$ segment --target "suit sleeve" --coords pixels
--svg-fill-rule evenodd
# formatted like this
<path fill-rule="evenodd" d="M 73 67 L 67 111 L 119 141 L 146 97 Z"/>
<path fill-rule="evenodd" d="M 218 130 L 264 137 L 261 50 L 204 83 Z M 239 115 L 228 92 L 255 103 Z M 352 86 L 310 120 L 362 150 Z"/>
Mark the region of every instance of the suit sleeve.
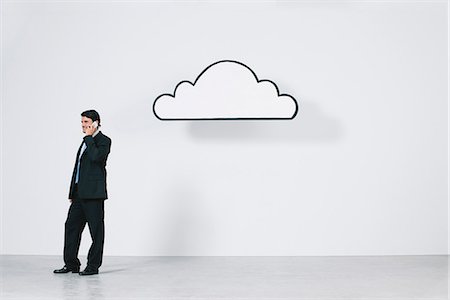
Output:
<path fill-rule="evenodd" d="M 85 141 L 87 147 L 85 151 L 87 151 L 87 156 L 91 161 L 95 161 L 98 162 L 106 160 L 107 157 L 110 152 L 111 142 L 111 140 L 107 138 L 97 143 L 95 142 L 93 137 L 91 136 L 85 136 L 84 139 L 84 143 Z"/>

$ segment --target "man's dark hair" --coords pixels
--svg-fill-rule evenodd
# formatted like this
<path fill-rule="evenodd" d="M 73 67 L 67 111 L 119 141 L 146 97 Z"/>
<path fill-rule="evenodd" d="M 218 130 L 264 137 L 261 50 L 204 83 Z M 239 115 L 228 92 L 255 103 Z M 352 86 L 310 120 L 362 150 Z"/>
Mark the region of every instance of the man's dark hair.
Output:
<path fill-rule="evenodd" d="M 100 117 L 97 111 L 93 110 L 89 110 L 82 112 L 81 115 L 82 116 L 92 119 L 93 122 L 98 121 L 98 125 L 100 125 Z"/>

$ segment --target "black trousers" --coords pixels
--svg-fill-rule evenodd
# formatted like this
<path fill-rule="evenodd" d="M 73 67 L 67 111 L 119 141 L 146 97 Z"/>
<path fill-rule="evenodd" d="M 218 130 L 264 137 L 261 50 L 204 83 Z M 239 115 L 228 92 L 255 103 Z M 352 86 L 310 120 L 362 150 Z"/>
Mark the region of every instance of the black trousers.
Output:
<path fill-rule="evenodd" d="M 87 268 L 97 270 L 102 264 L 104 241 L 104 200 L 92 199 L 78 199 L 77 186 L 75 185 L 75 191 L 65 224 L 64 251 L 64 259 L 65 265 L 71 268 L 79 267 L 81 264 L 78 258 L 78 254 L 81 240 L 82 233 L 87 222 L 89 229 L 92 240 L 92 243 L 88 253 L 87 262 Z"/>

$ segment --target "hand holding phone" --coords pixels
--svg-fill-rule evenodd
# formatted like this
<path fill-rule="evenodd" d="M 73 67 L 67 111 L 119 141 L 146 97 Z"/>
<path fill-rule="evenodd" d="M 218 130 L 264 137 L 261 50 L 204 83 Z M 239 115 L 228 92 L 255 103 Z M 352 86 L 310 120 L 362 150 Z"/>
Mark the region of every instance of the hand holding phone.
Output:
<path fill-rule="evenodd" d="M 91 125 L 87 126 L 86 131 L 85 130 L 86 135 L 93 135 L 93 134 L 96 130 L 98 127 L 98 122 L 96 121 L 94 121 Z"/>

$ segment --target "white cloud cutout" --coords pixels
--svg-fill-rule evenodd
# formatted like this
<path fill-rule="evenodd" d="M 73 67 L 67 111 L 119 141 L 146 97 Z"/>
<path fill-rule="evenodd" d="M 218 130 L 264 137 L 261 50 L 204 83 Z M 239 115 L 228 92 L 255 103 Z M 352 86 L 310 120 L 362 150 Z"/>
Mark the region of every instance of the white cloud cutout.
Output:
<path fill-rule="evenodd" d="M 153 111 L 156 117 L 162 120 L 224 120 L 247 119 L 292 119 L 296 116 L 298 109 L 297 101 L 292 96 L 285 94 L 280 94 L 275 83 L 269 80 L 259 80 L 254 72 L 244 64 L 236 61 L 224 60 L 215 63 L 207 67 L 197 78 L 194 83 L 183 81 L 178 84 L 173 95 L 163 94 L 156 98 L 153 105 Z"/>

